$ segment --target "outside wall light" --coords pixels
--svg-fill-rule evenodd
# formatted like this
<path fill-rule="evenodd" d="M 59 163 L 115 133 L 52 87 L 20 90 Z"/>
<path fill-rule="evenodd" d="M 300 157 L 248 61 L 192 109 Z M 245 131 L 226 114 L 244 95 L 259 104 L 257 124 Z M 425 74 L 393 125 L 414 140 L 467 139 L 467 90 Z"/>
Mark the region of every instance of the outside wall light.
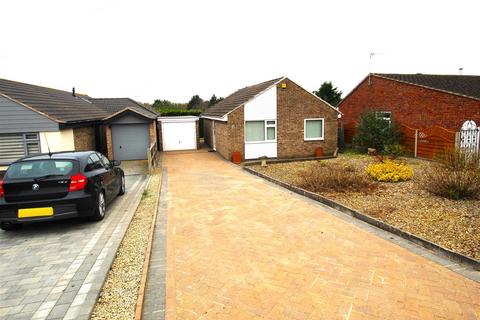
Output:
<path fill-rule="evenodd" d="M 287 88 L 287 84 L 285 83 L 281 83 L 281 87 L 282 89 L 286 89 Z"/>

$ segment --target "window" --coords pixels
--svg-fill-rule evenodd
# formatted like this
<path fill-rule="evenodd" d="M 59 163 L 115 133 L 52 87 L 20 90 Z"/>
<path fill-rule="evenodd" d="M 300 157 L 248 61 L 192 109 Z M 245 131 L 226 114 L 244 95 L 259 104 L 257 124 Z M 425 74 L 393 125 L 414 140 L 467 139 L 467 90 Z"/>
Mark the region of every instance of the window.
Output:
<path fill-rule="evenodd" d="M 314 119 L 305 119 L 304 122 L 304 140 L 323 140 L 324 138 L 324 119 L 322 118 L 318 118 Z"/>
<path fill-rule="evenodd" d="M 40 141 L 38 133 L 17 133 L 13 134 L 0 134 L 0 163 L 4 164 L 8 164 L 16 160 L 25 156 L 40 153 Z"/>
<path fill-rule="evenodd" d="M 39 153 L 40 153 L 40 147 L 39 134 L 37 133 L 26 133 L 25 135 L 24 133 L 25 149 L 25 154 L 28 155 Z"/>
<path fill-rule="evenodd" d="M 99 153 L 96 154 L 100 157 L 100 158 L 102 162 L 105 167 L 109 167 L 110 166 L 110 162 L 103 154 Z"/>
<path fill-rule="evenodd" d="M 85 169 L 86 172 L 97 170 L 103 168 L 105 168 L 104 167 L 99 157 L 96 153 L 94 153 L 89 157 L 87 161 L 87 165 Z"/>
<path fill-rule="evenodd" d="M 276 140 L 276 120 L 262 120 L 258 121 L 245 121 L 245 142 L 267 142 Z"/>
<path fill-rule="evenodd" d="M 391 122 L 391 112 L 387 111 L 377 111 L 375 114 L 378 119 L 382 119 L 386 121 L 390 124 Z"/>
<path fill-rule="evenodd" d="M 41 177 L 50 176 L 67 176 L 73 171 L 74 167 L 74 162 L 67 160 L 54 160 L 51 159 L 47 160 L 42 160 L 24 161 L 15 163 L 10 166 L 6 174 L 9 179 L 37 178 Z"/>

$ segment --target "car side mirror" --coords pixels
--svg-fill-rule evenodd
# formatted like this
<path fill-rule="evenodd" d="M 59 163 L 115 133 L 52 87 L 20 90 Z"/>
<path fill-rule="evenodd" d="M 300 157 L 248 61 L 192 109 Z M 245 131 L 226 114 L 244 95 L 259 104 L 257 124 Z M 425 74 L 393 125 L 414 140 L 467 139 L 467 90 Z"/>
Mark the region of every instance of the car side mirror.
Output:
<path fill-rule="evenodd" d="M 121 165 L 121 161 L 117 160 L 112 160 L 111 162 L 112 166 L 116 167 L 114 166 L 119 166 Z"/>

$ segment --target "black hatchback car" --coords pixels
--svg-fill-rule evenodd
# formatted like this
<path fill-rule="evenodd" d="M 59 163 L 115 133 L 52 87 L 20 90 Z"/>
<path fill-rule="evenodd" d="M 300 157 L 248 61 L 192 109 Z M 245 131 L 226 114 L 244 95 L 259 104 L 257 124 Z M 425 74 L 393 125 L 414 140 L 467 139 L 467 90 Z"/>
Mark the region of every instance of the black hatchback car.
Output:
<path fill-rule="evenodd" d="M 120 162 L 114 161 L 110 162 L 103 154 L 94 151 L 66 152 L 36 155 L 23 158 L 11 164 L 0 182 L 0 229 L 9 230 L 21 224 L 40 221 L 56 220 L 74 217 L 88 217 L 93 220 L 101 220 L 105 217 L 106 205 L 117 196 L 125 193 L 125 179 L 123 170 L 119 168 Z"/>

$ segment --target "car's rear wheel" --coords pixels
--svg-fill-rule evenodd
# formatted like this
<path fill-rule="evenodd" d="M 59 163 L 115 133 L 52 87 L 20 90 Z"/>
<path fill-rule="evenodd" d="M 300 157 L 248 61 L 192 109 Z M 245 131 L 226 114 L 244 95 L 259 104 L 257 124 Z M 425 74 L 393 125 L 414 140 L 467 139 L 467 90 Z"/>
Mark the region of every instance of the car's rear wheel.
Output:
<path fill-rule="evenodd" d="M 106 207 L 106 203 L 104 193 L 105 192 L 101 191 L 100 192 L 97 198 L 96 206 L 94 210 L 94 212 L 91 218 L 91 219 L 95 221 L 99 221 L 103 219 L 105 217 Z"/>
<path fill-rule="evenodd" d="M 21 225 L 17 223 L 7 222 L 2 222 L 0 225 L 0 229 L 4 230 L 5 231 L 9 231 L 13 230 L 18 229 Z"/>
<path fill-rule="evenodd" d="M 125 184 L 125 177 L 126 176 L 122 175 L 121 180 L 121 187 L 119 193 L 119 195 L 121 195 L 125 194 L 126 189 Z"/>

